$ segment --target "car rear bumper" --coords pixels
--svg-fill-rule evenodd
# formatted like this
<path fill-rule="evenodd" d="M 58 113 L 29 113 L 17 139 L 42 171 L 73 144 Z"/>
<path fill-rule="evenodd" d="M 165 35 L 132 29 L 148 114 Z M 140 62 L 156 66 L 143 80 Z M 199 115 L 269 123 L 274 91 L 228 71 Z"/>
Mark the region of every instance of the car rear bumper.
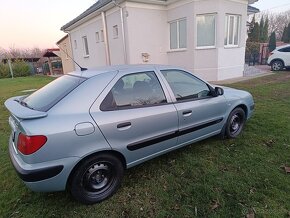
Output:
<path fill-rule="evenodd" d="M 30 190 L 40 192 L 45 192 L 60 191 L 65 190 L 67 181 L 71 171 L 75 165 L 79 160 L 79 158 L 75 157 L 66 158 L 64 159 L 51 161 L 42 163 L 28 164 L 21 159 L 20 155 L 16 153 L 14 145 L 12 141 L 12 137 L 10 137 L 9 144 L 9 152 L 11 161 L 16 171 L 19 176 L 28 187 Z"/>

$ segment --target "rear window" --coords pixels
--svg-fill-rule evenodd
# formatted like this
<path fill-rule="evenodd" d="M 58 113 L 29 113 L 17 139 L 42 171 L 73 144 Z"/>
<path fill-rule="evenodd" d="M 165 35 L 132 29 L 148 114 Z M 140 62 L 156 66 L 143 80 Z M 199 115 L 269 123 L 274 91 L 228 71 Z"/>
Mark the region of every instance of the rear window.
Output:
<path fill-rule="evenodd" d="M 21 104 L 26 106 L 34 110 L 43 111 L 43 112 L 47 111 L 68 94 L 83 82 L 86 80 L 83 78 L 69 75 L 65 75 L 53 81 L 42 88 L 33 93 L 22 100 Z"/>

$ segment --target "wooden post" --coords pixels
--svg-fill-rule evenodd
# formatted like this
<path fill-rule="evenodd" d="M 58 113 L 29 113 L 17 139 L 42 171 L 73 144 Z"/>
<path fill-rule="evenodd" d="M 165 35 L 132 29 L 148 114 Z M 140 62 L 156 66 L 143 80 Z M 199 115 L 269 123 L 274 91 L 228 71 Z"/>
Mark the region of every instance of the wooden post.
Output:
<path fill-rule="evenodd" d="M 12 79 L 14 78 L 13 69 L 12 68 L 11 61 L 12 60 L 8 59 L 8 63 L 10 71 L 10 72 Z"/>

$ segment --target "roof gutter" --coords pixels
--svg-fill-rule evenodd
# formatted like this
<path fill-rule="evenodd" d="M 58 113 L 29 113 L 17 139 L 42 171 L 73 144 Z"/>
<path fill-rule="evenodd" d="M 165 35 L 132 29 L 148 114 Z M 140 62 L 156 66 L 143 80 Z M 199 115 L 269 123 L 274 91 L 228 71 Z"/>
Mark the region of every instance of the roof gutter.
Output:
<path fill-rule="evenodd" d="M 118 3 L 117 4 L 115 0 L 112 1 L 112 2 L 115 6 L 119 7 L 120 12 L 121 24 L 122 38 L 123 50 L 124 64 L 128 64 L 127 55 L 126 40 L 125 36 L 124 21 L 123 9 Z"/>
<path fill-rule="evenodd" d="M 108 36 L 107 25 L 105 13 L 104 11 L 101 12 L 102 20 L 103 27 L 104 37 L 105 50 L 106 54 L 106 63 L 107 65 L 111 65 L 110 53 L 108 40 Z"/>

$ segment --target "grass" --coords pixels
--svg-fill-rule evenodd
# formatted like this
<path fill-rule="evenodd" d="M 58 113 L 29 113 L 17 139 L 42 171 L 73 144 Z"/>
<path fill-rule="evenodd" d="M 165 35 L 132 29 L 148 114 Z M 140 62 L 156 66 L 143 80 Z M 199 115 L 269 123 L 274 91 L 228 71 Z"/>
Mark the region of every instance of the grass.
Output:
<path fill-rule="evenodd" d="M 256 104 L 255 114 L 247 124 L 243 134 L 235 140 L 221 140 L 216 137 L 194 144 L 155 159 L 127 171 L 120 190 L 110 199 L 102 203 L 91 206 L 84 206 L 73 200 L 67 192 L 51 193 L 34 193 L 27 189 L 17 176 L 10 162 L 7 147 L 10 130 L 7 121 L 9 115 L 3 105 L 4 101 L 11 96 L 20 95 L 20 90 L 38 88 L 52 80 L 46 77 L 35 77 L 0 80 L 0 212 L 0 217 L 244 217 L 252 211 L 259 217 L 287 217 L 290 210 L 290 175 L 285 173 L 284 166 L 290 166 L 290 72 L 285 72 L 230 85 L 232 87 L 247 90 L 253 94 Z"/>

